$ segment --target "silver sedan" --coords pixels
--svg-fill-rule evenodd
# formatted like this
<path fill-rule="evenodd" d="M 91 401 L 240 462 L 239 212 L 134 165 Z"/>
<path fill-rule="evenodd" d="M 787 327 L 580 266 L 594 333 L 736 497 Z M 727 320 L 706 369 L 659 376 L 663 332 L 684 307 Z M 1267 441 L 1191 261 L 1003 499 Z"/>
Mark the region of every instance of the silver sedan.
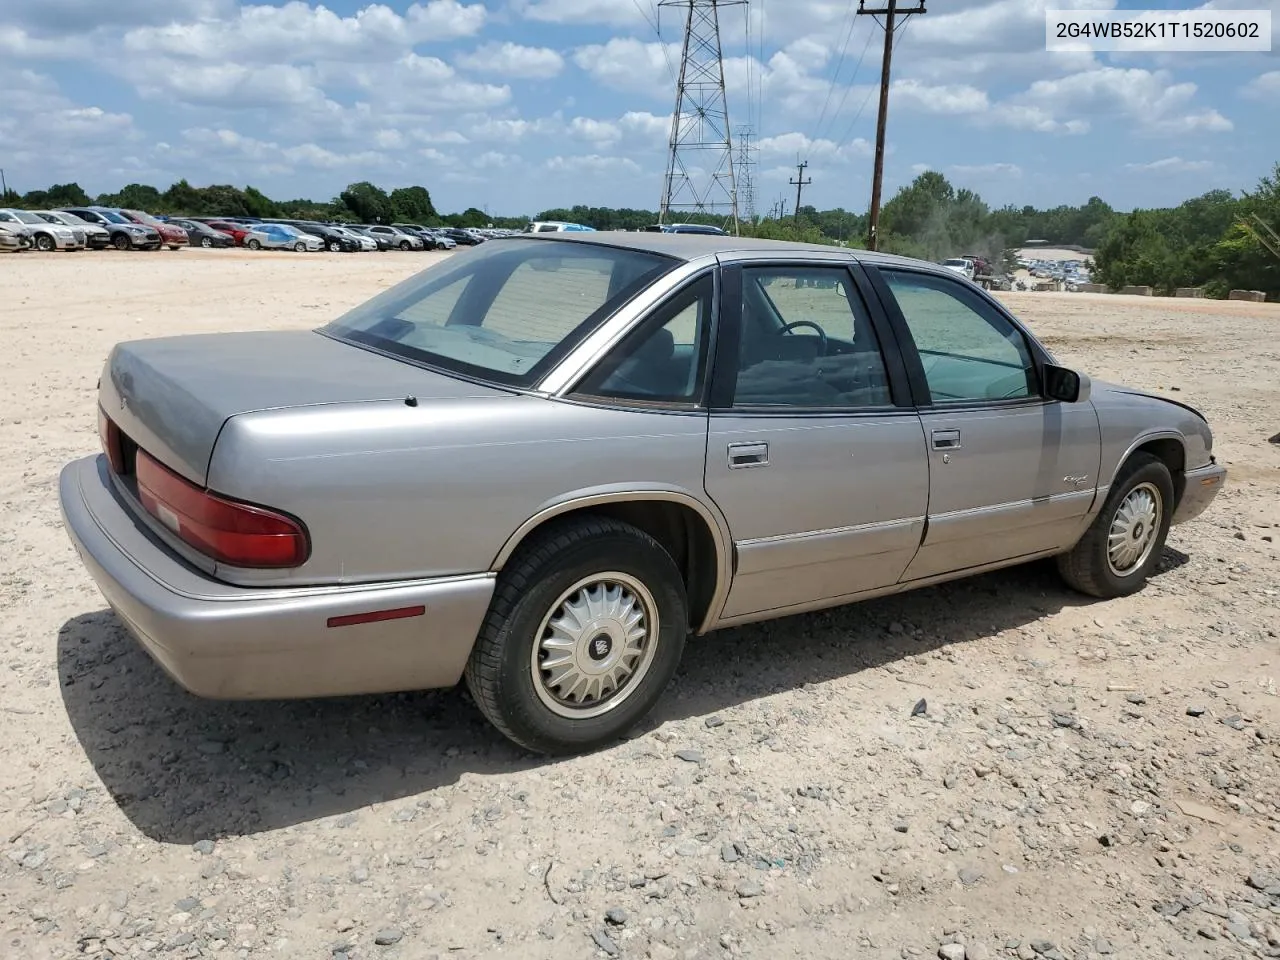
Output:
<path fill-rule="evenodd" d="M 820 246 L 666 233 L 554 233 L 496 239 L 438 263 L 314 331 L 197 335 L 117 344 L 105 363 L 97 400 L 103 454 L 68 464 L 59 483 L 65 526 L 106 599 L 153 657 L 191 692 L 215 698 L 305 697 L 452 686 L 464 679 L 480 709 L 504 735 L 536 752 L 575 752 L 613 741 L 651 711 L 677 669 L 687 639 L 716 629 L 854 602 L 1052 556 L 1070 587 L 1104 600 L 1138 591 L 1159 564 L 1170 526 L 1201 514 L 1226 482 L 1205 417 L 1187 405 L 1067 369 L 996 299 L 948 269 L 918 261 Z"/>

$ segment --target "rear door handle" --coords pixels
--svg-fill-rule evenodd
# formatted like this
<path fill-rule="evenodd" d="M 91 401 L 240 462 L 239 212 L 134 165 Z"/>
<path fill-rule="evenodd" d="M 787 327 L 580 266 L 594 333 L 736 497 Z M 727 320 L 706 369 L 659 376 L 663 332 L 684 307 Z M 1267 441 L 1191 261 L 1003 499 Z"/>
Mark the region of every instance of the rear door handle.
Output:
<path fill-rule="evenodd" d="M 728 445 L 728 468 L 733 469 L 762 466 L 768 465 L 769 461 L 767 443 L 736 443 Z"/>
<path fill-rule="evenodd" d="M 957 449 L 961 447 L 960 430 L 934 430 L 931 434 L 932 447 L 935 449 Z"/>

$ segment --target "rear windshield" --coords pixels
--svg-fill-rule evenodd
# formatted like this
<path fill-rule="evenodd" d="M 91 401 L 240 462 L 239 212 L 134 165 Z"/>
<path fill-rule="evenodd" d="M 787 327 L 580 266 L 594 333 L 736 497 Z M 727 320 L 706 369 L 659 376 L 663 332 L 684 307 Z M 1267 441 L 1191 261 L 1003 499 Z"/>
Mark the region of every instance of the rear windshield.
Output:
<path fill-rule="evenodd" d="M 373 298 L 322 329 L 323 333 L 447 371 L 515 386 L 531 386 L 609 315 L 648 284 L 677 265 L 677 260 L 647 252 L 557 241 L 502 239 L 456 254 Z"/>

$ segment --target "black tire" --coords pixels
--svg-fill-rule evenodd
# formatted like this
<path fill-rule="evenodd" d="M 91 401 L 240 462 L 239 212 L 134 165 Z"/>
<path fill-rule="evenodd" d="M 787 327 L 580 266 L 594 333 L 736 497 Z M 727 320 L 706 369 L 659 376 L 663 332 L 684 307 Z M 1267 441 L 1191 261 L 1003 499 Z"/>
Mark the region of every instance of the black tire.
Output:
<path fill-rule="evenodd" d="M 111 243 L 114 248 L 119 251 L 126 251 L 130 249 L 132 245 L 132 241 L 127 233 L 122 232 L 115 234 L 112 238 Z"/>
<path fill-rule="evenodd" d="M 201 247 L 208 249 L 214 246 L 213 238 L 206 236 L 202 237 L 200 243 Z"/>
<path fill-rule="evenodd" d="M 1168 467 L 1158 457 L 1145 453 L 1136 453 L 1119 470 L 1105 502 L 1094 521 L 1072 550 L 1057 557 L 1058 571 L 1068 585 L 1080 592 L 1094 597 L 1106 599 L 1129 595 L 1141 589 L 1160 562 L 1175 506 L 1173 481 Z M 1158 492 L 1158 518 L 1154 540 L 1134 565 L 1127 569 L 1114 569 L 1109 559 L 1109 535 L 1118 511 L 1129 495 L 1140 488 Z"/>
<path fill-rule="evenodd" d="M 335 240 L 330 240 L 327 244 L 327 248 L 329 252 L 339 252 L 341 249 L 339 242 Z"/>
<path fill-rule="evenodd" d="M 648 714 L 665 690 L 680 663 L 688 630 L 687 600 L 680 571 L 666 550 L 651 536 L 632 526 L 603 516 L 552 521 L 522 544 L 499 574 L 493 598 L 465 670 L 466 683 L 481 712 L 505 737 L 533 752 L 556 755 L 584 752 L 613 742 Z M 649 592 L 658 621 L 657 635 L 650 634 L 648 644 L 656 643 L 646 670 L 618 688 L 616 705 L 594 717 L 576 718 L 562 716 L 547 706 L 535 685 L 532 664 L 539 627 L 568 590 L 591 575 L 616 572 L 636 580 Z"/>
<path fill-rule="evenodd" d="M 171 245 L 173 244 L 169 245 L 169 249 L 172 251 L 176 251 L 180 249 L 180 245 Z"/>
<path fill-rule="evenodd" d="M 261 250 L 261 242 L 255 238 L 251 238 L 247 240 L 246 245 L 250 250 Z"/>
<path fill-rule="evenodd" d="M 36 234 L 34 245 L 36 249 L 42 252 L 53 252 L 56 248 L 56 244 L 51 234 L 41 232 Z"/>

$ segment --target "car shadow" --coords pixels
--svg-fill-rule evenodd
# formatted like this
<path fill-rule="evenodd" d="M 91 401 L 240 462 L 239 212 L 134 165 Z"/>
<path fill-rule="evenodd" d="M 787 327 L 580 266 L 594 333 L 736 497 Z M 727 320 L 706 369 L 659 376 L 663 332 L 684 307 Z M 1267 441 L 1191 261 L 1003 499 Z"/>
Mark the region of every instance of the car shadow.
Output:
<path fill-rule="evenodd" d="M 213 701 L 196 698 L 178 687 L 133 641 L 110 610 L 73 617 L 60 628 L 57 656 L 61 691 L 70 722 L 94 769 L 119 808 L 144 835 L 162 842 L 180 843 L 261 832 L 354 811 L 374 803 L 420 795 L 470 774 L 510 774 L 556 761 L 527 754 L 501 737 L 478 713 L 462 686 L 444 691 L 292 701 Z M 1064 608 L 1094 602 L 1064 588 L 1050 564 L 1039 563 L 845 607 L 717 632 L 691 642 L 672 686 L 636 735 L 670 721 L 714 714 L 781 691 L 851 675 L 944 646 L 962 646 L 1007 629 L 1024 626 Z M 1167 548 L 1158 576 L 1187 561 L 1187 556 Z"/>

